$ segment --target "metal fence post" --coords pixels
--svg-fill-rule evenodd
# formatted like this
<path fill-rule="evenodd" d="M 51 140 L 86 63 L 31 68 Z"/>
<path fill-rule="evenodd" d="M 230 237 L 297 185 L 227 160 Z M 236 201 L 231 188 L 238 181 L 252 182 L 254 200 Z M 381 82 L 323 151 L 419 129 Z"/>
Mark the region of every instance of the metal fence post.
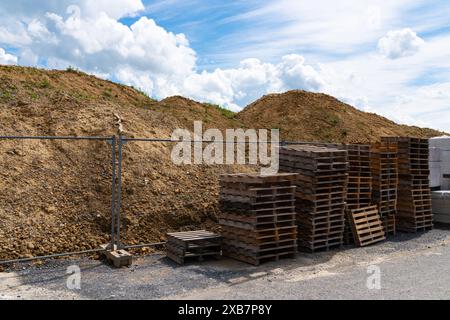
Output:
<path fill-rule="evenodd" d="M 112 182 L 111 191 L 112 195 L 111 204 L 111 236 L 110 249 L 114 251 L 115 237 L 115 209 L 116 199 L 115 195 L 116 189 L 116 136 L 112 136 L 111 147 L 112 151 L 111 152 L 112 177 Z"/>
<path fill-rule="evenodd" d="M 121 215 L 122 193 L 122 153 L 123 145 L 124 141 L 122 136 L 120 134 L 119 138 L 118 155 L 118 183 L 117 198 L 116 217 L 117 225 L 116 240 L 117 248 L 122 250 L 123 246 L 121 240 Z"/>

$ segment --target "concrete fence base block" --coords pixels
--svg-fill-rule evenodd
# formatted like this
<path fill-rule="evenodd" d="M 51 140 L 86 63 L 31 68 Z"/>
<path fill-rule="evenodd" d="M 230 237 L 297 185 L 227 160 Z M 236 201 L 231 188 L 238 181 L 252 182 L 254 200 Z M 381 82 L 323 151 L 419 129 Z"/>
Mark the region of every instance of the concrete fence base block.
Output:
<path fill-rule="evenodd" d="M 110 263 L 115 267 L 117 268 L 128 267 L 132 265 L 132 255 L 128 252 L 126 250 L 120 249 L 118 250 L 116 246 L 111 250 L 110 245 L 106 244 L 107 245 L 102 245 L 101 248 L 106 250 L 104 254 L 109 263 Z"/>

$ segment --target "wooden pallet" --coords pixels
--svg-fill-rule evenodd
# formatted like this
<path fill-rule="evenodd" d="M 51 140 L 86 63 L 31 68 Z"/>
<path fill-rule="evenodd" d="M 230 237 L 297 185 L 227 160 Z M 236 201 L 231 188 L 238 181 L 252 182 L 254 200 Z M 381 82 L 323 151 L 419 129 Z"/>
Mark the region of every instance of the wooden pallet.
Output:
<path fill-rule="evenodd" d="M 356 244 L 361 247 L 382 241 L 386 239 L 382 220 L 381 220 L 377 206 L 371 206 L 363 208 L 351 210 L 349 217 L 350 223 L 353 233 Z"/>
<path fill-rule="evenodd" d="M 220 256 L 221 252 L 221 236 L 217 234 L 203 230 L 194 231 L 171 233 L 167 233 L 166 253 L 168 257 L 179 264 L 183 265 L 186 259 L 196 259 L 200 261 L 209 256 Z"/>
<path fill-rule="evenodd" d="M 348 152 L 340 150 L 336 148 L 310 145 L 293 145 L 291 146 L 285 146 L 280 149 L 280 158 L 285 155 L 300 158 L 304 158 L 309 161 L 312 159 L 329 159 L 333 160 L 340 159 L 347 159 Z M 340 162 L 347 162 L 345 160 Z"/>
<path fill-rule="evenodd" d="M 282 173 L 271 175 L 250 174 L 244 173 L 237 174 L 224 174 L 220 176 L 220 181 L 223 183 L 230 183 L 252 185 L 252 186 L 278 184 L 282 182 L 294 181 L 296 177 L 296 174 L 290 173 Z"/>
<path fill-rule="evenodd" d="M 245 248 L 238 247 L 231 245 L 225 244 L 223 248 L 223 255 L 237 260 L 251 264 L 257 266 L 263 263 L 271 261 L 277 261 L 284 258 L 295 258 L 297 250 L 297 245 L 291 245 L 281 248 L 277 248 L 263 251 L 259 252 Z"/>
<path fill-rule="evenodd" d="M 414 233 L 428 231 L 432 230 L 434 227 L 433 221 L 417 223 L 410 223 L 400 220 L 397 224 L 397 230 L 409 233 Z"/>
<path fill-rule="evenodd" d="M 263 211 L 269 209 L 276 209 L 290 207 L 295 207 L 295 201 L 294 194 L 274 200 L 262 202 L 254 203 L 241 202 L 228 200 L 221 200 L 220 202 L 221 210 L 226 211 L 232 211 L 236 210 L 241 211 L 249 211 L 254 212 Z"/>
<path fill-rule="evenodd" d="M 266 230 L 251 230 L 251 231 L 231 226 L 221 225 L 221 234 L 225 237 L 229 238 L 238 239 L 243 242 L 253 244 L 259 244 L 274 243 L 288 239 L 296 239 L 297 235 L 297 226 L 289 227 L 283 227 L 274 229 Z"/>
<path fill-rule="evenodd" d="M 268 222 L 258 223 L 243 221 L 239 221 L 236 219 L 233 220 L 221 218 L 220 217 L 219 222 L 221 226 L 226 226 L 238 228 L 245 230 L 254 231 L 265 231 L 276 230 L 280 228 L 291 227 L 296 226 L 296 222 L 295 218 L 290 218 L 287 220 L 272 221 Z M 295 215 L 290 215 L 293 217 Z"/>
<path fill-rule="evenodd" d="M 338 235 L 330 236 L 321 238 L 317 238 L 312 240 L 303 238 L 298 240 L 298 250 L 302 252 L 314 253 L 322 251 L 328 251 L 333 249 L 342 248 L 343 244 L 343 235 L 342 233 Z"/>
<path fill-rule="evenodd" d="M 272 186 L 268 188 L 250 188 L 246 187 L 245 189 L 234 188 L 230 188 L 227 186 L 222 186 L 220 190 L 220 200 L 224 201 L 228 201 L 244 203 L 252 203 L 252 204 L 271 201 L 275 200 L 284 199 L 288 196 L 291 196 L 295 191 L 296 188 L 293 184 L 288 186 Z"/>

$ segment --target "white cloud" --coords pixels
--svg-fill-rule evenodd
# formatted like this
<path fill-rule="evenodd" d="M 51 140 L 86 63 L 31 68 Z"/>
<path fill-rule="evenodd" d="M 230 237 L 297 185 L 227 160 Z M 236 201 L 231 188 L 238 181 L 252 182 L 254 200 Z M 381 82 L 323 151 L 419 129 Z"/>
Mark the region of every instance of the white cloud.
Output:
<path fill-rule="evenodd" d="M 75 13 L 87 18 L 94 18 L 103 13 L 114 19 L 119 19 L 123 17 L 134 16 L 145 8 L 141 0 L 75 0 L 41 1 L 17 0 L 2 0 L 0 6 L 0 45 L 4 44 L 20 46 L 30 46 L 32 42 L 28 31 L 33 32 L 33 30 L 27 30 L 28 25 L 35 27 L 38 25 L 33 25 L 32 21 L 39 21 L 49 12 L 54 13 L 61 16 Z"/>
<path fill-rule="evenodd" d="M 142 17 L 129 27 L 117 19 L 127 16 L 131 16 L 145 8 L 141 0 L 103 0 L 99 1 L 77 0 L 47 1 L 38 6 L 30 6 L 27 1 L 17 0 L 15 1 L 6 1 L 0 5 L 0 44 L 15 48 L 18 53 L 18 61 L 20 65 L 33 66 L 39 65 L 51 68 L 62 69 L 72 66 L 88 72 L 136 86 L 157 97 L 163 97 L 180 91 L 184 79 L 192 75 L 196 67 L 196 55 L 185 35 L 172 33 L 157 25 L 153 19 Z"/>
<path fill-rule="evenodd" d="M 96 1 L 88 0 L 79 1 L 81 5 L 82 15 L 84 11 L 91 15 L 95 16 L 102 11 L 112 18 L 117 19 L 128 16 L 134 16 L 140 11 L 144 10 L 144 5 L 141 0 L 94 0 Z M 70 1 L 71 4 L 76 4 L 77 1 Z"/>
<path fill-rule="evenodd" d="M 193 74 L 186 79 L 180 89 L 180 93 L 187 95 L 195 99 L 205 101 L 221 104 L 233 110 L 238 110 L 242 107 L 265 94 L 282 92 L 287 90 L 296 89 L 302 89 L 312 91 L 326 91 L 328 86 L 321 73 L 310 65 L 306 65 L 304 57 L 294 54 L 282 56 L 281 62 L 277 64 L 264 63 L 257 59 L 248 59 L 241 61 L 239 68 L 223 69 L 217 69 L 212 73 L 205 72 Z"/>
<path fill-rule="evenodd" d="M 397 101 L 394 101 L 385 113 L 388 117 L 398 122 L 413 125 L 425 127 L 431 127 L 449 132 L 449 125 L 448 120 L 450 116 L 450 105 L 449 101 L 450 95 L 450 82 L 418 87 L 405 95 L 398 97 Z"/>
<path fill-rule="evenodd" d="M 427 45 L 414 55 L 400 59 L 386 59 L 379 54 L 369 53 L 358 56 L 352 56 L 332 62 L 325 63 L 321 68 L 327 71 L 326 78 L 336 92 L 332 94 L 339 97 L 365 110 L 370 110 L 397 122 L 405 124 L 423 126 L 450 131 L 448 116 L 450 112 L 449 97 L 445 95 L 450 92 L 449 79 L 450 61 L 447 56 L 450 51 L 450 35 L 440 35 L 433 37 L 427 38 Z M 355 97 L 367 97 L 366 107 L 359 105 L 354 101 Z M 348 74 L 353 74 L 357 76 L 349 79 Z"/>
<path fill-rule="evenodd" d="M 221 20 L 226 24 L 239 23 L 246 24 L 246 28 L 236 28 L 228 34 L 220 38 L 215 50 L 221 52 L 217 55 L 226 54 L 231 57 L 241 57 L 242 52 L 246 53 L 250 52 L 255 57 L 262 59 L 273 59 L 293 50 L 300 52 L 318 52 L 325 56 L 332 56 L 336 54 L 355 54 L 368 47 L 373 48 L 373 44 L 388 30 L 398 29 L 402 13 L 409 10 L 424 0 L 407 0 L 385 1 L 381 6 L 379 0 L 366 0 L 362 1 L 350 0 L 335 1 L 331 0 L 302 1 L 294 0 L 279 0 L 277 1 L 260 1 L 256 7 Z"/>
<path fill-rule="evenodd" d="M 330 87 L 320 70 L 306 64 L 304 58 L 299 55 L 292 54 L 283 56 L 279 64 L 264 63 L 257 59 L 248 59 L 241 61 L 238 68 L 223 69 L 219 68 L 211 72 L 204 71 L 199 73 L 192 70 L 187 74 L 170 76 L 153 77 L 150 73 L 128 68 L 122 69 L 115 76 L 122 82 L 135 86 L 149 92 L 154 92 L 158 99 L 173 95 L 183 95 L 199 101 L 215 103 L 236 111 L 265 94 L 282 92 L 293 89 L 302 89 L 310 91 L 331 91 Z"/>
<path fill-rule="evenodd" d="M 118 69 L 115 73 L 115 76 L 120 82 L 134 86 L 146 92 L 150 93 L 154 92 L 154 82 L 150 76 L 147 72 L 139 72 L 135 70 L 128 67 Z"/>
<path fill-rule="evenodd" d="M 408 56 L 411 56 L 418 52 L 424 44 L 424 40 L 417 36 L 417 34 L 409 28 L 404 28 L 404 29 L 392 31 L 389 31 L 386 36 L 380 39 L 378 43 L 378 48 L 381 54 L 386 57 L 391 59 L 395 59 Z"/>
<path fill-rule="evenodd" d="M 17 64 L 18 58 L 13 55 L 6 53 L 4 49 L 2 48 L 0 48 L 0 65 L 13 65 Z"/>
<path fill-rule="evenodd" d="M 450 106 L 450 101 L 447 99 L 450 99 L 450 82 L 448 83 L 439 83 L 431 85 L 421 87 L 419 91 L 419 92 L 423 97 L 431 99 L 445 99 L 448 106 Z"/>
<path fill-rule="evenodd" d="M 381 10 L 379 6 L 376 6 L 372 5 L 374 6 L 369 6 L 366 13 L 367 19 L 367 26 L 371 29 L 380 29 L 382 25 L 382 15 Z"/>
<path fill-rule="evenodd" d="M 15 18 L 25 19 L 25 20 L 43 16 L 47 12 L 53 12 L 60 15 L 67 13 L 67 9 L 72 6 L 78 7 L 81 15 L 89 17 L 94 17 L 103 12 L 112 18 L 117 19 L 124 17 L 136 15 L 140 11 L 144 10 L 145 6 L 141 0 L 63 0 L 39 1 L 39 4 L 30 2 L 30 0 L 3 0 L 0 9 L 0 14 L 13 14 Z"/>

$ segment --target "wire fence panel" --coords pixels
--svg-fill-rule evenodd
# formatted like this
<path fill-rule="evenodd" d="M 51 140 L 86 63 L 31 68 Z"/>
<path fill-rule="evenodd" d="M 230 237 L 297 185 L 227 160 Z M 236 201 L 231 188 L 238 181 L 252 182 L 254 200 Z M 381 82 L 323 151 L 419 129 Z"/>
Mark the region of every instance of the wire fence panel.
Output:
<path fill-rule="evenodd" d="M 17 259 L 30 259 L 43 256 L 63 255 L 71 253 L 97 251 L 100 245 L 111 241 L 113 162 L 114 151 L 111 138 L 47 137 L 16 137 L 12 138 L 0 137 L 0 263 Z"/>
<path fill-rule="evenodd" d="M 126 139 L 123 143 L 123 147 L 121 163 L 122 171 L 121 188 L 122 192 L 120 212 L 120 239 L 124 247 L 136 247 L 145 253 L 148 248 L 143 244 L 160 244 L 165 238 L 166 232 L 193 230 L 200 228 L 205 228 L 218 231 L 219 197 L 219 178 L 221 174 L 230 173 L 246 172 L 250 173 L 259 172 L 259 164 L 254 165 L 244 164 L 214 164 L 194 163 L 193 153 L 191 156 L 192 164 L 184 164 L 178 165 L 174 163 L 171 154 L 177 142 L 161 139 Z M 248 145 L 245 152 L 248 156 Z M 207 145 L 206 141 L 203 146 Z"/>
<path fill-rule="evenodd" d="M 223 160 L 212 164 L 205 163 L 205 147 L 213 141 L 187 141 L 191 148 L 190 164 L 178 164 L 173 161 L 172 154 L 179 141 L 163 139 L 100 137 L 47 137 L 43 136 L 15 137 L 0 136 L 0 264 L 104 251 L 98 247 L 103 244 L 117 245 L 122 248 L 133 248 L 145 251 L 151 246 L 162 245 L 166 232 L 197 229 L 201 227 L 217 230 L 219 189 L 219 176 L 226 173 L 260 172 L 263 163 L 249 161 L 250 153 L 254 146 L 267 148 L 272 142 L 255 143 L 222 141 L 214 141 L 222 143 Z M 237 160 L 238 146 L 244 144 L 244 163 L 227 163 L 228 148 L 232 145 L 232 158 Z M 291 144 L 304 144 L 308 142 L 280 142 L 280 145 Z M 199 142 L 202 148 L 195 154 Z M 214 151 L 208 155 L 217 155 Z"/>

